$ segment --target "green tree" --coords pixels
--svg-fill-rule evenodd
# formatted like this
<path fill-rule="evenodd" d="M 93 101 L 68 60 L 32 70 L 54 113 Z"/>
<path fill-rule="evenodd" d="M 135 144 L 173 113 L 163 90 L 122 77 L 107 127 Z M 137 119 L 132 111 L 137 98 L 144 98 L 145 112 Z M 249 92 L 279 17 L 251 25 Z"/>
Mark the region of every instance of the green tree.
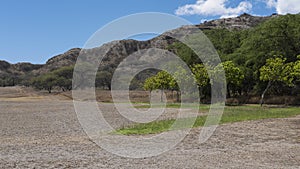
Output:
<path fill-rule="evenodd" d="M 287 59 L 285 58 L 280 58 L 276 57 L 278 58 L 273 58 L 267 59 L 266 64 L 259 69 L 260 73 L 260 80 L 263 81 L 268 82 L 267 86 L 263 92 L 261 96 L 261 102 L 260 100 L 261 107 L 263 104 L 265 95 L 268 90 L 274 82 L 281 82 L 289 86 L 292 86 L 294 78 L 293 75 L 294 70 L 293 72 L 294 64 L 292 63 L 285 63 Z"/>
<path fill-rule="evenodd" d="M 152 76 L 146 79 L 144 84 L 143 87 L 146 90 L 150 91 L 150 96 L 152 91 L 156 89 L 160 89 L 161 91 L 161 102 L 163 101 L 163 97 L 164 90 L 168 90 L 167 89 L 174 91 L 172 90 L 176 90 L 178 85 L 177 84 L 175 80 L 170 74 L 165 71 L 160 71 L 154 76 Z"/>
<path fill-rule="evenodd" d="M 300 78 L 300 55 L 297 57 L 299 60 L 295 62 L 293 69 L 294 70 L 293 74 L 297 81 L 298 80 L 299 82 Z"/>
<path fill-rule="evenodd" d="M 53 88 L 56 84 L 55 85 L 55 81 L 57 78 L 54 74 L 50 73 L 43 75 L 33 79 L 32 84 L 32 85 L 38 89 L 44 89 L 48 91 L 50 93 L 51 93 Z"/>
<path fill-rule="evenodd" d="M 31 85 L 40 90 L 44 89 L 49 91 L 47 92 L 51 93 L 53 88 L 54 87 L 60 87 L 63 91 L 72 89 L 72 82 L 74 66 L 67 66 L 67 67 L 63 67 L 61 68 L 48 73 L 44 74 L 32 79 L 31 81 Z"/>
<path fill-rule="evenodd" d="M 146 79 L 144 84 L 143 86 L 144 90 L 148 90 L 150 93 L 151 96 L 151 92 L 156 89 L 158 88 L 157 81 L 156 83 L 156 78 L 157 77 L 153 76 L 151 77 L 150 77 Z"/>
<path fill-rule="evenodd" d="M 173 78 L 170 74 L 165 71 L 160 71 L 160 73 L 159 71 L 155 77 L 155 79 L 158 89 L 162 90 L 161 91 L 161 102 L 163 102 L 163 96 L 162 98 L 164 91 L 164 90 L 169 89 L 170 89 L 170 82 L 171 82 Z"/>
<path fill-rule="evenodd" d="M 97 86 L 95 87 L 99 87 L 108 88 L 110 91 L 111 89 L 111 83 L 112 77 L 112 73 L 111 73 L 107 71 L 101 71 L 97 72 L 95 85 Z"/>
<path fill-rule="evenodd" d="M 61 76 L 59 77 L 60 76 L 56 76 L 56 78 L 53 83 L 54 85 L 59 87 L 64 91 L 73 89 L 72 88 L 72 79 L 68 79 Z"/>
<path fill-rule="evenodd" d="M 55 77 L 56 75 L 56 78 L 53 83 L 54 83 L 55 86 L 61 87 L 63 91 L 67 90 L 71 90 L 72 88 L 72 80 L 73 76 L 74 66 L 66 66 L 52 72 Z"/>
<path fill-rule="evenodd" d="M 202 64 L 196 64 L 192 66 L 192 71 L 194 75 L 199 91 L 200 98 L 204 96 L 203 92 L 204 86 L 205 88 L 208 84 L 209 86 L 209 78 L 208 73 L 204 65 Z"/>
<path fill-rule="evenodd" d="M 158 79 L 156 74 L 155 76 L 152 76 L 146 79 L 144 84 L 143 86 L 144 90 L 148 90 L 149 92 L 149 100 L 151 100 L 151 94 L 153 90 L 159 89 L 161 85 L 158 83 Z M 162 100 L 162 96 L 161 97 L 161 102 Z M 162 95 L 162 93 L 160 94 Z"/>
<path fill-rule="evenodd" d="M 244 79 L 244 75 L 241 69 L 235 65 L 232 61 L 228 61 L 221 63 L 215 67 L 214 71 L 219 71 L 223 69 L 225 72 L 227 88 L 227 94 L 229 98 L 231 97 L 231 93 L 234 94 L 236 93 L 239 87 L 241 87 L 241 85 Z"/>

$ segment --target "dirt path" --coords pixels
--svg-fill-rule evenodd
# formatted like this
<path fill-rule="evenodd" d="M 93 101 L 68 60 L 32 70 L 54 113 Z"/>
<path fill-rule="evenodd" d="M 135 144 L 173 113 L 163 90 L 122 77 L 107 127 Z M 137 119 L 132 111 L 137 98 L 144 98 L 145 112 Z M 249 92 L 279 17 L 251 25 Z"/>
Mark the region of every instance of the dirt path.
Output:
<path fill-rule="evenodd" d="M 13 168 L 106 168 L 250 168 L 285 168 L 295 169 L 300 167 L 300 116 L 291 118 L 281 119 L 272 119 L 228 124 L 219 126 L 214 134 L 205 144 L 198 144 L 198 135 L 201 128 L 193 129 L 191 133 L 179 144 L 171 150 L 159 156 L 155 157 L 140 159 L 129 159 L 116 156 L 100 148 L 92 142 L 91 142 L 83 131 L 77 119 L 72 102 L 68 100 L 46 99 L 38 100 L 13 100 L 0 100 L 0 168 L 6 169 Z M 103 104 L 105 111 L 104 116 L 116 126 L 121 123 L 127 123 L 124 119 L 118 118 L 117 114 L 111 104 Z"/>

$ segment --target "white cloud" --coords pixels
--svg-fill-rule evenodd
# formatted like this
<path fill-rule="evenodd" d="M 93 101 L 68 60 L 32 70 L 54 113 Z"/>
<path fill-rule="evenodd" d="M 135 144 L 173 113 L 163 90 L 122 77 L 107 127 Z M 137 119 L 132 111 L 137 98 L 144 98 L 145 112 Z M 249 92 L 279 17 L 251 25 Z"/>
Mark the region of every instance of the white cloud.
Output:
<path fill-rule="evenodd" d="M 226 18 L 233 18 L 239 16 L 237 15 L 223 15 L 220 17 L 221 19 Z"/>
<path fill-rule="evenodd" d="M 278 0 L 276 7 L 277 11 L 277 13 L 282 14 L 286 14 L 288 13 L 295 14 L 300 12 L 300 1 L 298 0 Z"/>
<path fill-rule="evenodd" d="M 268 8 L 272 8 L 277 6 L 277 4 L 276 0 L 265 0 L 265 4 L 266 3 Z"/>
<path fill-rule="evenodd" d="M 178 15 L 200 15 L 213 16 L 217 16 L 221 15 L 221 17 L 229 17 L 236 16 L 242 13 L 251 11 L 252 7 L 251 3 L 247 1 L 244 1 L 240 2 L 238 6 L 234 7 L 226 7 L 226 3 L 230 2 L 228 1 L 230 0 L 196 0 L 198 1 L 194 4 L 188 4 L 180 7 L 174 12 Z"/>
<path fill-rule="evenodd" d="M 267 7 L 272 8 L 276 8 L 276 10 L 278 14 L 286 14 L 288 13 L 295 14 L 300 12 L 300 1 L 298 0 L 262 0 L 266 3 Z"/>

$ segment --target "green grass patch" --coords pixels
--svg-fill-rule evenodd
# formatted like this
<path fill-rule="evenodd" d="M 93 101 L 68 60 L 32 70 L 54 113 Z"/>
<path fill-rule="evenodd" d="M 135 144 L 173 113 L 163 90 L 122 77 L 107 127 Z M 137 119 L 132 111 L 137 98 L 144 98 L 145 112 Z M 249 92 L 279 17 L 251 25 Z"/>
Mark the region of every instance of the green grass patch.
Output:
<path fill-rule="evenodd" d="M 185 108 L 195 109 L 199 108 L 201 112 L 206 111 L 208 111 L 210 107 L 210 105 L 205 104 L 201 104 L 201 105 L 189 103 L 190 104 L 185 104 L 181 107 L 181 104 L 177 103 L 167 103 L 166 106 L 166 108 Z M 148 104 L 144 104 L 142 105 L 136 105 L 133 107 L 138 108 L 150 108 L 150 105 Z M 152 108 L 161 108 L 165 107 L 165 105 L 160 103 L 156 104 L 153 104 Z"/>
<path fill-rule="evenodd" d="M 225 107 L 225 109 L 221 119 L 220 124 L 238 122 L 255 120 L 275 118 L 285 118 L 300 115 L 300 108 L 296 107 L 282 108 L 273 108 L 261 107 L 253 105 L 248 106 L 243 106 Z M 120 134 L 131 135 L 136 135 L 155 134 L 170 130 L 170 128 L 176 120 L 168 120 L 156 121 L 148 123 L 142 124 L 137 124 L 127 128 L 123 128 L 116 131 L 116 133 Z M 194 127 L 199 127 L 204 125 L 207 116 L 198 116 L 193 126 Z M 180 119 L 180 123 L 184 124 L 188 119 Z M 208 113 L 208 108 L 206 104 L 202 108 L 206 108 Z M 175 105 L 170 105 L 166 107 L 170 107 L 175 108 Z M 181 129 L 177 128 L 175 129 Z M 200 108 L 201 110 L 201 105 Z M 147 107 L 142 107 L 145 108 Z M 181 125 L 184 126 L 186 125 Z"/>

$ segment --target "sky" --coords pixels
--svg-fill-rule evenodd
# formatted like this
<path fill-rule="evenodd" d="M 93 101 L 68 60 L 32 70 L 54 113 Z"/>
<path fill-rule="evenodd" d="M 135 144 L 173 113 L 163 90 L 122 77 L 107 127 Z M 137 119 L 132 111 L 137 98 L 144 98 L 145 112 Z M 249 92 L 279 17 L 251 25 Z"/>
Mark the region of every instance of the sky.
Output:
<path fill-rule="evenodd" d="M 300 13 L 300 0 L 175 0 L 92 0 L 53 0 L 49 1 L 43 0 L 28 0 L 24 1 L 16 0 L 0 0 L 0 60 L 5 60 L 11 63 L 24 62 L 29 62 L 37 64 L 45 63 L 48 59 L 58 54 L 63 53 L 72 48 L 77 47 L 83 47 L 86 41 L 99 29 L 112 21 L 124 16 L 137 13 L 148 12 L 160 12 L 175 15 L 183 18 L 194 24 L 198 24 L 206 20 L 238 16 L 246 12 L 253 15 L 265 16 L 274 13 L 284 14 L 289 13 Z"/>

